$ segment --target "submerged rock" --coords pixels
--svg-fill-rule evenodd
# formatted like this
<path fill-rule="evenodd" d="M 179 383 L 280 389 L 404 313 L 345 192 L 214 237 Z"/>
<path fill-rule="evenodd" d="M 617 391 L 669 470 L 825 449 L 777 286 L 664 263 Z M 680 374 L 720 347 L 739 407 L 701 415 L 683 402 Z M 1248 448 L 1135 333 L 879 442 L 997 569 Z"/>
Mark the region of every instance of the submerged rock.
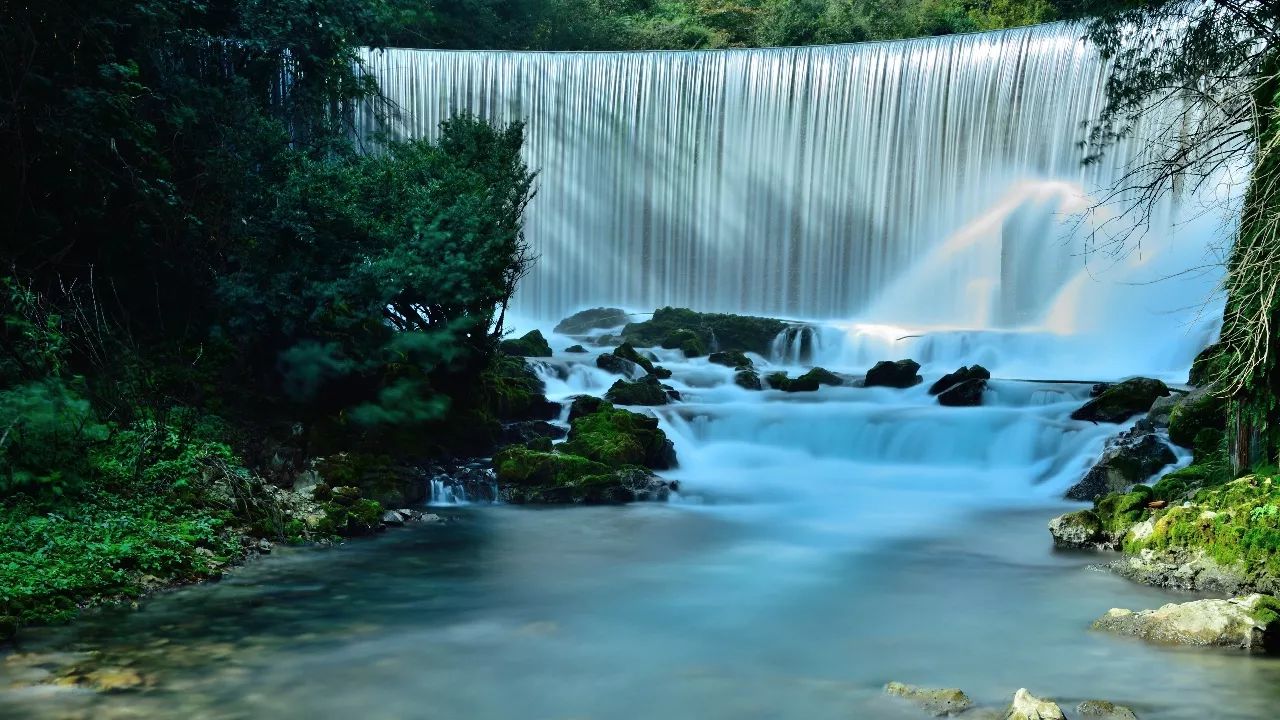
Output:
<path fill-rule="evenodd" d="M 1092 510 L 1082 510 L 1061 515 L 1050 520 L 1048 525 L 1055 547 L 1067 549 L 1091 549 L 1105 544 L 1106 538 L 1102 522 Z"/>
<path fill-rule="evenodd" d="M 957 715 L 972 707 L 972 700 L 961 690 L 953 688 L 938 689 L 924 688 L 897 682 L 890 682 L 884 686 L 884 692 L 889 695 L 902 698 L 913 703 L 929 714 L 938 717 Z"/>
<path fill-rule="evenodd" d="M 1137 414 L 1148 412 L 1157 397 L 1169 396 L 1170 389 L 1160 380 L 1138 377 L 1098 388 L 1096 396 L 1071 414 L 1072 419 L 1096 422 L 1120 423 Z"/>
<path fill-rule="evenodd" d="M 1066 492 L 1065 498 L 1079 500 L 1094 500 L 1111 492 L 1122 492 L 1135 484 L 1144 482 L 1161 469 L 1177 461 L 1175 454 L 1155 432 L 1155 426 L 1144 418 L 1132 428 L 1109 440 L 1100 459 L 1087 472 L 1084 477 Z"/>
<path fill-rule="evenodd" d="M 881 361 L 875 364 L 867 373 L 865 381 L 866 387 L 881 386 L 902 389 L 911 387 L 922 382 L 922 378 L 917 374 L 920 367 L 919 363 L 909 359 L 903 359 L 895 361 Z"/>
<path fill-rule="evenodd" d="M 1021 688 L 1015 694 L 1012 702 L 1006 714 L 1006 720 L 1066 720 L 1061 709 L 1056 703 L 1033 696 L 1025 688 Z"/>
<path fill-rule="evenodd" d="M 1113 608 L 1093 624 L 1095 629 L 1138 637 L 1153 643 L 1237 648 L 1254 651 L 1277 650 L 1276 633 L 1280 628 L 1280 600 L 1268 595 L 1253 594 L 1228 600 L 1216 599 L 1198 600 L 1179 604 L 1171 603 L 1154 610 L 1133 611 L 1126 609 Z"/>
<path fill-rule="evenodd" d="M 1105 720 L 1138 720 L 1138 717 L 1130 708 L 1103 700 L 1087 700 L 1076 706 L 1076 713 L 1083 718 L 1101 718 Z"/>
<path fill-rule="evenodd" d="M 553 329 L 555 333 L 566 335 L 588 335 L 592 330 L 613 328 L 624 325 L 629 321 L 629 314 L 622 309 L 614 308 L 598 307 L 577 312 L 559 322 Z"/>
<path fill-rule="evenodd" d="M 501 351 L 508 355 L 524 357 L 552 357 L 552 350 L 540 331 L 534 330 L 517 339 L 503 340 L 500 344 Z"/>
<path fill-rule="evenodd" d="M 680 400 L 679 392 L 665 385 L 661 385 L 656 375 L 649 375 L 639 380 L 635 381 L 618 380 L 610 387 L 605 396 L 608 401 L 622 405 L 635 405 L 654 406 L 667 404 L 673 400 Z"/>

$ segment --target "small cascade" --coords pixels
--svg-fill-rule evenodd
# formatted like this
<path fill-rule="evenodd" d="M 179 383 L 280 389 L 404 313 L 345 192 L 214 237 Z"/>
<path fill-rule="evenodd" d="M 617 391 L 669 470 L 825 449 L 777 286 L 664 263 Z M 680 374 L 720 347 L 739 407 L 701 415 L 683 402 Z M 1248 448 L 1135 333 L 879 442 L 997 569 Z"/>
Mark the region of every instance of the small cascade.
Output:
<path fill-rule="evenodd" d="M 433 506 L 453 506 L 470 504 L 464 487 L 460 484 L 452 483 L 450 479 L 444 476 L 438 476 L 430 480 L 430 495 L 429 504 Z"/>
<path fill-rule="evenodd" d="M 808 325 L 790 325 L 779 333 L 771 345 L 769 361 L 784 365 L 803 365 L 812 363 L 816 357 L 822 356 L 822 335 L 818 328 Z"/>

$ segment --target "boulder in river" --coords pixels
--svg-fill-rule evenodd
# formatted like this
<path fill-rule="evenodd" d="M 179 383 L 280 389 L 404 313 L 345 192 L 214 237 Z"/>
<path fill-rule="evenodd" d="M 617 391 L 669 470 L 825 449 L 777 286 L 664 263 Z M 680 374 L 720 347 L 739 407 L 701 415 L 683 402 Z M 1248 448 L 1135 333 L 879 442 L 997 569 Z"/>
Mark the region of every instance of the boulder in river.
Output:
<path fill-rule="evenodd" d="M 610 373 L 631 377 L 642 374 L 644 371 L 639 365 L 632 361 L 619 356 L 613 353 L 602 353 L 596 357 L 596 363 L 597 367 Z"/>
<path fill-rule="evenodd" d="M 919 363 L 909 359 L 904 359 L 895 361 L 879 361 L 866 373 L 865 386 L 882 386 L 903 389 L 911 387 L 922 382 L 922 378 L 917 374 L 920 367 Z"/>
<path fill-rule="evenodd" d="M 674 445 L 660 428 L 656 417 L 615 407 L 609 402 L 596 400 L 595 409 L 573 417 L 573 412 L 586 409 L 591 402 L 575 400 L 572 408 L 568 441 L 558 446 L 558 450 L 586 458 L 616 468 L 630 465 L 656 469 L 668 469 L 676 465 Z"/>
<path fill-rule="evenodd" d="M 692 330 L 686 328 L 682 328 L 673 331 L 661 341 L 660 346 L 665 349 L 678 349 L 688 358 L 700 357 L 707 354 L 706 346 L 699 334 Z"/>
<path fill-rule="evenodd" d="M 654 375 L 648 375 L 641 379 L 634 381 L 618 380 L 610 387 L 605 396 L 608 401 L 622 405 L 637 405 L 654 406 L 667 404 L 673 400 L 680 400 L 680 395 L 676 390 L 660 383 L 658 377 Z"/>
<path fill-rule="evenodd" d="M 733 381 L 738 386 L 748 390 L 763 390 L 763 385 L 758 373 L 753 369 L 740 369 L 735 372 Z"/>
<path fill-rule="evenodd" d="M 925 712 L 936 717 L 957 715 L 972 707 L 972 701 L 962 690 L 954 688 L 935 689 L 919 687 L 898 682 L 890 682 L 884 686 L 884 692 L 888 695 L 902 698 L 911 702 L 919 707 Z"/>
<path fill-rule="evenodd" d="M 624 342 L 613 350 L 612 354 L 618 357 L 629 361 L 640 367 L 647 373 L 654 373 L 655 367 L 651 358 L 644 355 L 638 351 L 629 343 Z"/>
<path fill-rule="evenodd" d="M 766 379 L 770 387 L 787 392 L 809 392 L 816 391 L 821 385 L 838 386 L 843 385 L 843 379 L 821 367 L 816 367 L 795 378 L 788 378 L 785 372 L 775 372 L 768 375 Z"/>
<path fill-rule="evenodd" d="M 1105 543 L 1106 538 L 1100 518 L 1092 510 L 1083 510 L 1063 514 L 1050 520 L 1048 525 L 1055 547 L 1067 549 L 1094 549 Z"/>
<path fill-rule="evenodd" d="M 1066 492 L 1065 498 L 1077 500 L 1093 500 L 1113 492 L 1123 492 L 1132 485 L 1144 482 L 1162 468 L 1176 461 L 1174 453 L 1156 433 L 1154 425 L 1144 418 L 1132 428 L 1109 440 L 1100 459 L 1087 472 L 1084 477 Z"/>
<path fill-rule="evenodd" d="M 1076 714 L 1082 718 L 1099 718 L 1103 720 L 1138 720 L 1138 716 L 1130 708 L 1103 700 L 1086 700 L 1077 705 Z"/>
<path fill-rule="evenodd" d="M 750 368 L 754 367 L 752 360 L 740 350 L 731 350 L 727 351 L 720 351 L 711 353 L 708 357 L 708 361 L 713 364 L 716 364 L 732 368 Z"/>
<path fill-rule="evenodd" d="M 575 344 L 566 348 L 565 353 L 583 354 L 588 352 L 588 350 L 580 344 Z"/>
<path fill-rule="evenodd" d="M 981 365 L 976 364 L 972 366 L 963 366 L 956 370 L 943 376 L 930 387 L 929 395 L 937 395 L 960 383 L 973 380 L 989 380 L 991 376 L 989 371 Z"/>
<path fill-rule="evenodd" d="M 501 351 L 508 355 L 524 357 L 552 357 L 552 350 L 540 331 L 534 330 L 517 339 L 511 339 L 503 340 L 500 345 Z"/>
<path fill-rule="evenodd" d="M 652 347 L 662 345 L 678 331 L 687 330 L 697 337 L 704 351 L 730 350 L 735 349 L 768 356 L 773 340 L 789 325 L 778 319 L 727 314 L 703 313 L 683 308 L 665 307 L 655 311 L 650 319 L 640 323 L 629 323 L 623 330 L 623 338 L 639 347 Z"/>
<path fill-rule="evenodd" d="M 1015 694 L 1012 702 L 1006 714 L 1006 720 L 1065 720 L 1065 716 L 1060 708 L 1056 703 L 1033 696 L 1025 688 L 1021 688 Z"/>
<path fill-rule="evenodd" d="M 951 373 L 946 374 L 930 387 L 929 394 L 937 396 L 940 405 L 953 407 L 978 406 L 982 404 L 983 396 L 991 373 L 980 365 L 970 366 L 964 366 Z"/>
<path fill-rule="evenodd" d="M 1253 651 L 1277 650 L 1276 635 L 1280 628 L 1280 600 L 1268 595 L 1252 594 L 1228 599 L 1209 599 L 1167 604 L 1155 610 L 1134 611 L 1114 608 L 1093 623 L 1094 629 L 1134 636 L 1152 643 L 1237 648 Z"/>
<path fill-rule="evenodd" d="M 1157 397 L 1169 396 L 1170 390 L 1161 380 L 1139 377 L 1125 380 L 1121 382 L 1100 387 L 1096 395 L 1083 406 L 1072 413 L 1072 419 L 1096 422 L 1120 423 L 1137 414 L 1148 412 Z"/>
<path fill-rule="evenodd" d="M 554 327 L 554 332 L 563 335 L 579 336 L 589 334 L 592 330 L 618 327 L 626 324 L 629 320 L 629 314 L 622 309 L 614 308 L 598 307 L 577 312 L 562 320 Z"/>

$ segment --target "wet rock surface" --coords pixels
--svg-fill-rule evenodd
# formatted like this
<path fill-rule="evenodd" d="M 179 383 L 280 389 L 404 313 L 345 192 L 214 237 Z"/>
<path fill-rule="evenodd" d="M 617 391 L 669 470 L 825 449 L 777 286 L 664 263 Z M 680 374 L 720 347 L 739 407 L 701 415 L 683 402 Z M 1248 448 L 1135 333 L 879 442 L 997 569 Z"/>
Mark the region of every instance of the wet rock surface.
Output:
<path fill-rule="evenodd" d="M 1097 422 L 1121 423 L 1133 416 L 1149 411 L 1156 399 L 1170 394 L 1169 388 L 1160 380 L 1139 377 L 1125 380 L 1115 384 L 1095 386 L 1095 396 L 1071 415 L 1072 419 Z"/>
<path fill-rule="evenodd" d="M 1157 433 L 1154 424 L 1143 418 L 1132 428 L 1109 440 L 1100 459 L 1079 482 L 1067 490 L 1065 498 L 1077 500 L 1093 500 L 1112 492 L 1122 492 L 1135 484 L 1144 482 L 1158 471 L 1177 460 L 1174 453 Z"/>
<path fill-rule="evenodd" d="M 877 363 L 867 372 L 864 385 L 868 387 L 879 386 L 903 389 L 909 388 L 924 381 L 918 374 L 920 364 L 909 358 L 895 361 L 881 361 Z"/>
<path fill-rule="evenodd" d="M 938 717 L 957 715 L 971 708 L 973 704 L 970 698 L 961 690 L 954 688 L 935 689 L 919 687 L 898 682 L 889 682 L 884 688 L 885 694 L 906 700 L 921 708 L 927 714 Z"/>
<path fill-rule="evenodd" d="M 1253 594 L 1229 599 L 1210 599 L 1168 604 L 1154 610 L 1131 611 L 1127 609 L 1113 608 L 1093 624 L 1094 629 L 1137 637 L 1152 643 L 1197 646 L 1209 646 L 1259 651 L 1276 648 L 1280 601 L 1269 595 Z"/>
<path fill-rule="evenodd" d="M 561 320 L 554 328 L 554 332 L 558 334 L 573 336 L 587 335 L 594 330 L 608 329 L 625 325 L 631 319 L 626 311 L 618 308 L 598 307 L 579 311 Z"/>

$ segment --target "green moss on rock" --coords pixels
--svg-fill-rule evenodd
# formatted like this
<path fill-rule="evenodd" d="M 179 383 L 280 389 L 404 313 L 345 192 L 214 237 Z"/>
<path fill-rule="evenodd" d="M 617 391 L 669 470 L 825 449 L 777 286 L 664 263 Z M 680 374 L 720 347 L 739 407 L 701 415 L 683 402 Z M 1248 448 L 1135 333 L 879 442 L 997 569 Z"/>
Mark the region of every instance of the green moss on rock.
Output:
<path fill-rule="evenodd" d="M 623 329 L 623 337 L 636 345 L 645 347 L 660 346 L 678 331 L 686 330 L 696 336 L 703 350 L 726 350 L 735 349 L 767 355 L 775 337 L 787 327 L 786 323 L 776 319 L 728 314 L 702 313 L 682 308 L 665 307 L 654 312 L 652 319 L 638 323 L 630 323 Z"/>
<path fill-rule="evenodd" d="M 617 380 L 606 393 L 606 399 L 613 403 L 624 405 L 632 405 L 651 406 L 664 405 L 670 402 L 675 391 L 663 386 L 655 375 L 650 375 L 636 381 Z"/>
<path fill-rule="evenodd" d="M 548 343 L 539 330 L 534 330 L 517 339 L 509 339 L 501 341 L 500 348 L 506 355 L 524 357 L 552 357 L 552 351 Z"/>
<path fill-rule="evenodd" d="M 1225 429 L 1227 409 L 1225 400 L 1207 388 L 1189 394 L 1176 404 L 1170 415 L 1168 429 L 1170 440 L 1179 445 L 1191 449 L 1197 448 L 1197 436 L 1206 429 L 1220 432 Z"/>
<path fill-rule="evenodd" d="M 1070 415 L 1073 419 L 1098 422 L 1120 423 L 1137 414 L 1146 413 L 1157 398 L 1169 395 L 1171 391 L 1161 380 L 1140 377 L 1126 380 L 1106 387 L 1100 393 Z"/>
<path fill-rule="evenodd" d="M 665 337 L 661 343 L 661 347 L 665 349 L 680 349 L 685 356 L 690 358 L 703 356 L 707 354 L 706 345 L 698 333 L 685 327 L 672 332 Z"/>
<path fill-rule="evenodd" d="M 739 350 L 730 350 L 711 353 L 707 358 L 710 363 L 737 369 L 742 368 L 753 368 L 753 362 L 746 354 Z"/>
<path fill-rule="evenodd" d="M 610 470 L 608 466 L 575 454 L 539 451 L 516 445 L 506 448 L 493 457 L 494 469 L 499 483 L 527 486 L 556 486 L 580 484 L 586 478 L 608 474 Z"/>
<path fill-rule="evenodd" d="M 788 378 L 786 372 L 774 372 L 765 377 L 770 387 L 787 392 L 808 392 L 815 391 L 822 385 L 838 386 L 843 384 L 843 380 L 838 376 L 820 367 L 816 367 L 795 378 Z"/>
<path fill-rule="evenodd" d="M 586 335 L 593 330 L 617 327 L 626 324 L 629 318 L 625 310 L 614 308 L 599 307 L 580 311 L 566 318 L 556 325 L 554 329 L 555 333 L 566 335 Z"/>
<path fill-rule="evenodd" d="M 672 444 L 660 428 L 656 418 L 614 407 L 611 403 L 600 401 L 594 411 L 572 419 L 568 441 L 559 446 L 562 452 L 575 454 L 612 467 L 632 465 L 656 469 L 667 469 L 675 465 L 675 456 Z"/>
<path fill-rule="evenodd" d="M 1135 485 L 1128 493 L 1113 493 L 1105 496 L 1097 501 L 1094 511 L 1104 527 L 1108 532 L 1121 534 L 1134 524 L 1143 519 L 1148 512 L 1146 505 L 1155 497 L 1151 487 L 1144 485 Z"/>
<path fill-rule="evenodd" d="M 634 363 L 644 369 L 646 373 L 653 374 L 656 369 L 651 359 L 642 355 L 629 343 L 623 343 L 613 350 L 612 354 L 618 357 Z"/>

